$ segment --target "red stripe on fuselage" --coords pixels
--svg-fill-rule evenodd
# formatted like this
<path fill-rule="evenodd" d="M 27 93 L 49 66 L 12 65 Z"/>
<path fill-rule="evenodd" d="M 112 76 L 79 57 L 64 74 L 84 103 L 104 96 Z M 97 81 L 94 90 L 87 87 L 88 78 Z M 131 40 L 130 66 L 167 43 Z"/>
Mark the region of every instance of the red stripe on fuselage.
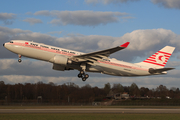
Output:
<path fill-rule="evenodd" d="M 60 54 L 69 56 L 76 55 L 76 54 L 69 53 L 61 51 L 59 51 L 51 49 L 38 46 L 37 46 L 26 44 L 14 42 L 15 43 L 11 43 L 11 44 L 23 46 L 30 48 L 41 50 L 51 52 Z M 55 47 L 53 46 L 47 46 L 50 47 Z"/>

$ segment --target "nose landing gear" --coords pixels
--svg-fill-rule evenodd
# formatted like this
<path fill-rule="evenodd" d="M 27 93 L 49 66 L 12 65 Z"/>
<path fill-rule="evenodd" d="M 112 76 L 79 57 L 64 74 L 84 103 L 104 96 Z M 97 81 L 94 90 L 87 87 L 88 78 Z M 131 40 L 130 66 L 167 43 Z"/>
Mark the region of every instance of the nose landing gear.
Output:
<path fill-rule="evenodd" d="M 21 57 L 21 55 L 18 55 L 19 58 L 18 61 L 20 64 L 22 62 Z"/>
<path fill-rule="evenodd" d="M 86 81 L 86 80 L 89 76 L 87 73 L 86 75 L 84 71 L 80 71 L 80 73 L 78 75 L 79 78 L 82 78 L 82 81 Z"/>

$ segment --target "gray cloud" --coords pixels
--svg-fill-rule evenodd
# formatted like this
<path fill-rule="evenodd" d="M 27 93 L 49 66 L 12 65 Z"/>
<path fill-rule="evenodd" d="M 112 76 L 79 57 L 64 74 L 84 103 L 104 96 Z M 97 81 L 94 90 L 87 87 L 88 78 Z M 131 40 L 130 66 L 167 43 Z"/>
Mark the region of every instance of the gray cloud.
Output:
<path fill-rule="evenodd" d="M 168 76 L 174 78 L 180 78 L 180 73 L 179 75 L 180 71 L 177 67 L 179 66 L 179 64 L 177 64 L 178 66 L 174 66 L 175 69 L 168 72 Z M 170 61 L 169 60 L 169 62 L 170 62 Z M 173 60 L 173 62 L 174 62 L 174 61 Z"/>
<path fill-rule="evenodd" d="M 72 35 L 65 37 L 58 38 L 47 34 L 44 34 L 33 32 L 26 30 L 16 29 L 12 29 L 4 27 L 0 27 L 0 35 L 1 35 L 0 39 L 1 45 L 4 43 L 9 41 L 13 39 L 26 40 L 38 42 L 47 44 L 59 47 L 76 50 L 77 51 L 86 52 L 86 53 L 118 46 L 128 41 L 130 42 L 130 44 L 127 49 L 121 51 L 111 55 L 111 57 L 114 57 L 120 60 L 128 61 L 132 61 L 138 57 L 148 57 L 165 46 L 167 45 L 176 47 L 176 51 L 174 52 L 179 52 L 180 50 L 180 42 L 179 44 L 180 35 L 175 34 L 175 33 L 170 30 L 162 29 L 137 30 L 130 32 L 132 33 L 127 33 L 121 37 L 102 36 L 100 35 L 87 35 L 89 36 L 83 35 Z M 0 50 L 1 58 L 13 58 L 18 56 L 10 52 L 3 47 L 1 47 Z"/>
<path fill-rule="evenodd" d="M 169 45 L 176 46 L 180 46 L 178 39 L 180 39 L 180 35 L 175 34 L 175 33 L 170 30 L 168 30 L 160 28 L 161 29 L 153 29 L 139 30 L 135 30 L 130 33 L 127 33 L 120 38 L 120 39 L 115 41 L 113 44 L 118 44 L 123 41 L 128 41 L 132 44 L 129 47 L 129 49 L 139 51 L 147 51 L 151 50 L 156 49 L 156 50 L 164 46 Z"/>
<path fill-rule="evenodd" d="M 151 0 L 151 2 L 154 2 L 152 3 L 157 4 L 166 8 L 173 8 L 180 9 L 180 0 Z"/>
<path fill-rule="evenodd" d="M 3 21 L 5 25 L 11 25 L 12 24 L 14 19 L 16 18 L 16 14 L 10 13 L 0 13 L 0 21 Z"/>
<path fill-rule="evenodd" d="M 84 1 L 88 4 L 95 4 L 99 3 L 108 4 L 117 4 L 130 2 L 139 1 L 141 0 L 86 0 Z"/>
<path fill-rule="evenodd" d="M 55 19 L 51 20 L 51 22 L 49 23 L 56 25 L 69 25 L 69 24 L 73 25 L 90 26 L 96 26 L 101 24 L 105 25 L 109 23 L 119 22 L 120 19 L 124 19 L 119 17 L 123 17 L 129 14 L 125 13 L 117 12 L 104 12 L 83 10 L 81 11 L 50 11 L 44 10 L 42 11 L 38 11 L 34 13 L 34 15 L 38 15 L 47 16 L 55 17 Z"/>
<path fill-rule="evenodd" d="M 20 63 L 18 63 L 17 59 L 1 59 L 0 62 L 0 76 L 3 75 L 17 75 L 34 76 L 47 76 L 51 77 L 65 76 L 77 76 L 78 72 L 76 71 L 67 71 L 63 72 L 52 70 L 52 63 L 50 63 L 42 61 L 31 61 L 29 58 L 28 60 L 23 57 L 22 58 L 22 62 Z"/>
<path fill-rule="evenodd" d="M 6 20 L 11 19 L 15 19 L 16 15 L 17 14 L 9 13 L 0 13 L 0 20 Z"/>
<path fill-rule="evenodd" d="M 43 11 L 38 11 L 34 13 L 34 15 L 38 15 L 49 16 L 51 15 L 50 11 L 46 10 L 41 10 Z"/>
<path fill-rule="evenodd" d="M 63 32 L 61 31 L 51 31 L 53 32 L 48 32 L 48 34 L 61 34 Z"/>
<path fill-rule="evenodd" d="M 176 67 L 180 66 L 180 61 L 169 61 L 167 64 L 167 68 L 168 66 L 172 67 Z"/>
<path fill-rule="evenodd" d="M 162 6 L 166 8 L 173 8 L 180 9 L 180 0 L 151 0 L 152 3 L 157 4 L 160 6 Z M 90 4 L 97 5 L 95 4 L 101 3 L 106 5 L 109 4 L 119 4 L 119 5 L 123 3 L 132 2 L 141 1 L 139 0 L 83 0 L 86 2 L 84 3 Z"/>
<path fill-rule="evenodd" d="M 178 54 L 177 59 L 180 59 L 180 55 L 179 56 Z"/>
<path fill-rule="evenodd" d="M 29 18 L 25 19 L 22 21 L 30 23 L 32 25 L 39 23 L 43 23 L 42 22 L 40 19 L 32 18 Z"/>
<path fill-rule="evenodd" d="M 168 75 L 165 77 L 144 77 L 137 77 L 133 78 L 125 77 L 116 77 L 110 76 L 112 77 L 107 77 L 104 75 L 105 77 L 90 77 L 86 82 L 82 82 L 81 79 L 80 79 L 76 77 L 64 77 L 66 76 L 60 77 L 62 76 L 56 77 L 38 76 L 34 76 L 16 75 L 2 75 L 4 76 L 0 76 L 0 79 L 6 83 L 12 84 L 17 83 L 36 83 L 39 81 L 41 81 L 45 83 L 53 82 L 57 84 L 63 84 L 68 82 L 72 82 L 76 84 L 81 87 L 87 84 L 89 84 L 92 86 L 97 86 L 103 88 L 105 84 L 109 82 L 112 86 L 115 83 L 120 83 L 124 86 L 129 86 L 133 83 L 135 83 L 139 86 L 137 87 L 142 87 L 155 88 L 162 84 L 166 86 L 167 86 L 167 88 L 175 87 L 179 88 L 180 83 L 179 78 L 176 78 L 168 77 Z"/>

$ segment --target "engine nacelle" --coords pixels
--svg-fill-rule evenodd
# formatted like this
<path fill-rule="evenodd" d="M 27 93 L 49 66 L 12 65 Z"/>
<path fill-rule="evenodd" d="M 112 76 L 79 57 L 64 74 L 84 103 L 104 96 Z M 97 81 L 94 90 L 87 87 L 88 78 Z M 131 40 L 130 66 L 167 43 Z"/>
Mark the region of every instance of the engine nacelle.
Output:
<path fill-rule="evenodd" d="M 67 65 L 68 60 L 69 59 L 63 56 L 58 55 L 54 57 L 54 62 L 53 63 L 65 66 L 66 65 Z"/>
<path fill-rule="evenodd" d="M 66 70 L 65 69 L 65 67 L 58 64 L 55 64 L 54 62 L 53 67 L 52 69 L 62 71 Z"/>
<path fill-rule="evenodd" d="M 68 70 L 72 70 L 74 69 L 70 68 L 57 64 L 53 63 L 53 68 L 52 69 L 60 71 Z"/>

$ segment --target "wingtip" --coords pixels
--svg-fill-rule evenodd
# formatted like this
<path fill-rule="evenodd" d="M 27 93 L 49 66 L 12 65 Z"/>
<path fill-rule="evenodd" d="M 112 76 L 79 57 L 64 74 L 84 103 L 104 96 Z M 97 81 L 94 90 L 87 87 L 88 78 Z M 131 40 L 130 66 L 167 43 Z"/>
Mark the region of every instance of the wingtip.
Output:
<path fill-rule="evenodd" d="M 127 42 L 123 44 L 119 47 L 127 47 L 128 46 L 130 42 Z"/>

